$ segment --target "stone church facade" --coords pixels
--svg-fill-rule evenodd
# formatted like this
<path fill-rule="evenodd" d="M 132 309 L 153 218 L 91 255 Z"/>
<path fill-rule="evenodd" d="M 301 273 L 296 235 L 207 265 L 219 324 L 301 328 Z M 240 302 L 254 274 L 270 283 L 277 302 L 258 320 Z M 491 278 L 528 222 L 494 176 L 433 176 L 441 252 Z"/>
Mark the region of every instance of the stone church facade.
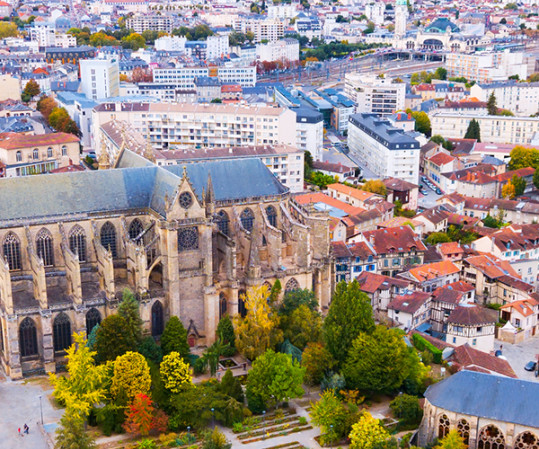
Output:
<path fill-rule="evenodd" d="M 171 315 L 180 317 L 187 329 L 190 345 L 206 345 L 214 342 L 216 325 L 223 315 L 246 314 L 241 295 L 250 287 L 266 283 L 269 287 L 279 278 L 284 291 L 305 287 L 314 290 L 322 308 L 327 308 L 331 296 L 328 214 L 302 208 L 258 159 L 208 161 L 162 168 L 127 150 L 123 150 L 113 169 L 0 180 L 0 359 L 5 372 L 14 379 L 36 372 L 55 371 L 71 341 L 72 332 L 88 332 L 106 316 L 115 313 L 123 291 L 126 287 L 136 293 L 146 333 L 158 338 Z"/>
<path fill-rule="evenodd" d="M 470 371 L 461 371 L 451 377 L 428 388 L 425 394 L 424 416 L 418 434 L 417 444 L 422 447 L 445 436 L 452 430 L 456 430 L 463 438 L 466 445 L 471 449 L 539 449 L 539 415 L 536 410 L 539 397 L 539 385 L 535 382 L 524 381 L 512 378 Z"/>

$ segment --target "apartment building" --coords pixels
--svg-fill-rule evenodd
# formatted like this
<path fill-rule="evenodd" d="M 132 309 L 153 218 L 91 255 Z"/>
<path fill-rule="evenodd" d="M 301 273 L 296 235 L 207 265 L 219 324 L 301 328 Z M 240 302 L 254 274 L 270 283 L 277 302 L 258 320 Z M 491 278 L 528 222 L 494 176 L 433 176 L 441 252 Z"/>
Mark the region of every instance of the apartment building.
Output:
<path fill-rule="evenodd" d="M 81 89 L 88 99 L 95 100 L 118 96 L 119 94 L 119 66 L 118 61 L 114 60 L 101 59 L 79 60 L 81 76 Z"/>
<path fill-rule="evenodd" d="M 496 105 L 500 108 L 509 110 L 518 116 L 529 116 L 539 113 L 539 82 L 528 83 L 511 80 L 506 82 L 486 83 L 478 83 L 471 87 L 470 91 L 470 95 L 484 102 L 488 101 L 491 94 L 494 94 L 496 98 Z"/>
<path fill-rule="evenodd" d="M 405 134 L 403 130 L 393 127 L 389 121 L 374 114 L 364 114 L 351 115 L 348 131 L 348 144 L 350 151 L 363 162 L 366 168 L 371 171 L 378 177 L 382 178 L 393 177 L 417 184 L 419 175 L 420 144 L 417 140 Z"/>
<path fill-rule="evenodd" d="M 259 44 L 256 46 L 257 58 L 261 61 L 288 61 L 292 62 L 300 60 L 299 42 L 295 39 L 282 39 L 276 41 L 263 44 Z"/>
<path fill-rule="evenodd" d="M 171 51 L 180 52 L 184 52 L 187 40 L 185 37 L 177 36 L 163 36 L 155 40 L 154 47 L 156 51 L 162 51 L 173 52 Z"/>
<path fill-rule="evenodd" d="M 161 31 L 171 33 L 174 27 L 174 21 L 171 15 L 149 15 L 139 14 L 126 19 L 126 25 L 128 29 L 133 29 L 137 33 L 141 33 L 148 30 L 153 31 Z"/>
<path fill-rule="evenodd" d="M 264 41 L 272 42 L 281 39 L 284 35 L 284 22 L 277 19 L 268 19 L 264 20 L 248 19 L 245 17 L 238 17 L 234 22 L 233 26 L 234 30 L 243 33 L 245 33 L 249 31 L 253 33 L 255 37 L 254 42 L 257 43 Z"/>
<path fill-rule="evenodd" d="M 531 117 L 495 116 L 486 115 L 484 116 L 477 116 L 472 113 L 449 113 L 438 111 L 434 111 L 430 115 L 432 130 L 433 135 L 438 134 L 444 136 L 444 138 L 463 138 L 468 128 L 470 122 L 473 118 L 479 123 L 482 141 L 496 143 L 529 144 L 539 144 L 539 117 Z"/>
<path fill-rule="evenodd" d="M 294 108 L 292 110 L 296 115 L 296 128 L 297 138 L 296 142 L 299 149 L 310 152 L 314 160 L 322 160 L 322 156 L 324 133 L 324 124 L 323 115 L 319 112 L 312 108 L 304 107 Z"/>
<path fill-rule="evenodd" d="M 394 113 L 405 108 L 406 85 L 403 83 L 393 83 L 391 79 L 381 78 L 374 76 L 355 73 L 347 73 L 345 76 L 345 86 L 344 95 L 356 103 L 356 112 L 361 113 L 372 113 L 382 115 L 389 115 Z"/>
<path fill-rule="evenodd" d="M 518 75 L 520 79 L 526 79 L 533 70 L 533 62 L 530 57 L 521 52 L 510 52 L 507 50 L 502 52 L 477 52 L 472 54 L 454 53 L 448 53 L 446 56 L 446 62 L 445 66 L 448 71 L 448 77 L 463 77 L 469 80 L 474 80 L 480 83 L 487 83 L 495 81 L 502 81 L 507 80 L 509 76 Z"/>
<path fill-rule="evenodd" d="M 195 148 L 212 147 L 220 148 L 284 144 L 289 145 L 296 145 L 296 129 L 294 112 L 280 107 L 215 104 L 168 103 L 103 103 L 95 107 L 92 112 L 93 134 L 92 146 L 99 154 L 100 142 L 99 129 L 101 125 L 114 119 L 128 122 L 149 141 L 155 149 L 164 150 L 178 146 Z"/>
<path fill-rule="evenodd" d="M 155 151 L 156 164 L 163 166 L 181 164 L 185 162 L 196 162 L 220 159 L 233 159 L 256 158 L 261 160 L 281 183 L 287 187 L 294 193 L 303 191 L 304 171 L 304 152 L 298 149 L 294 146 L 277 144 L 277 145 L 244 146 L 240 147 L 219 148 L 181 149 L 168 150 L 164 151 Z"/>
<path fill-rule="evenodd" d="M 212 36 L 208 36 L 206 40 L 206 56 L 208 60 L 217 59 L 226 56 L 230 53 L 229 39 L 228 35 L 216 35 Z"/>
<path fill-rule="evenodd" d="M 190 67 L 168 68 L 153 69 L 154 83 L 174 85 L 178 89 L 195 89 L 195 78 L 206 77 L 215 77 L 223 84 L 238 84 L 244 87 L 254 87 L 256 83 L 256 66 L 234 67 L 221 67 Z"/>

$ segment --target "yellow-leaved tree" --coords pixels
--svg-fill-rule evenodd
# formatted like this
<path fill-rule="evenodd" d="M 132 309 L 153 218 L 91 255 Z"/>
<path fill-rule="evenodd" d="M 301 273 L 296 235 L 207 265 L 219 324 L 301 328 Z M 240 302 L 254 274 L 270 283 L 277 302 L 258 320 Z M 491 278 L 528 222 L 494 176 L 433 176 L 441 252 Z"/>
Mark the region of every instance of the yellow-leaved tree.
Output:
<path fill-rule="evenodd" d="M 82 332 L 73 334 L 74 343 L 67 349 L 66 353 L 68 377 L 62 376 L 58 376 L 53 373 L 49 373 L 50 380 L 54 388 L 54 396 L 59 403 L 65 405 L 68 414 L 77 416 L 85 420 L 92 406 L 101 402 L 105 397 L 106 391 L 105 384 L 106 372 L 107 368 L 105 364 L 96 366 L 94 360 L 96 352 L 91 350 L 87 345 L 87 341 Z"/>
<path fill-rule="evenodd" d="M 249 288 L 243 298 L 247 312 L 244 318 L 239 316 L 235 318 L 234 322 L 236 337 L 236 346 L 239 352 L 251 360 L 255 359 L 266 351 L 282 341 L 282 331 L 278 329 L 279 319 L 277 313 L 268 303 L 269 292 L 266 285 Z"/>
<path fill-rule="evenodd" d="M 114 363 L 114 367 L 112 381 L 110 389 L 112 397 L 118 405 L 126 405 L 132 402 L 137 394 L 148 394 L 151 384 L 150 369 L 144 356 L 136 352 L 129 351 L 121 356 L 117 357 Z"/>
<path fill-rule="evenodd" d="M 352 426 L 352 430 L 349 436 L 351 441 L 350 449 L 371 449 L 376 445 L 389 439 L 390 436 L 386 429 L 381 425 L 379 420 L 372 417 L 372 415 L 368 412 L 364 412 L 358 422 Z"/>
<path fill-rule="evenodd" d="M 191 383 L 192 379 L 189 366 L 178 352 L 171 352 L 170 354 L 166 355 L 160 365 L 160 372 L 166 389 L 173 393 L 179 393 L 184 388 Z"/>
<path fill-rule="evenodd" d="M 459 434 L 457 430 L 453 429 L 446 435 L 443 439 L 439 440 L 438 445 L 436 445 L 434 449 L 467 449 L 468 446 L 465 443 L 463 437 Z"/>
<path fill-rule="evenodd" d="M 502 188 L 502 197 L 505 199 L 513 199 L 516 195 L 516 189 L 514 185 L 511 181 L 508 181 Z"/>

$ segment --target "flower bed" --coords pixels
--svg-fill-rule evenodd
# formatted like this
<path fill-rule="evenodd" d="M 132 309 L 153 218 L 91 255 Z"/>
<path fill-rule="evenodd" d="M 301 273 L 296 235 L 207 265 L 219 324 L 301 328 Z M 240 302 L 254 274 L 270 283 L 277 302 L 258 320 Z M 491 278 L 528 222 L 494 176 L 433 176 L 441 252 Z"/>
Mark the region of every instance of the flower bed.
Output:
<path fill-rule="evenodd" d="M 298 417 L 297 415 L 293 415 L 295 416 L 290 416 L 282 418 L 278 418 L 273 420 L 267 420 L 258 424 L 251 426 L 245 426 L 242 430 L 234 429 L 233 430 L 234 433 L 239 434 L 244 433 L 248 434 L 254 430 L 259 429 L 272 427 L 276 425 L 284 424 L 288 422 L 292 422 L 297 421 Z M 238 438 L 242 438 L 239 435 Z"/>
<path fill-rule="evenodd" d="M 285 443 L 279 445 L 273 446 L 266 448 L 267 449 L 309 449 L 307 448 L 296 441 L 293 442 Z"/>
<path fill-rule="evenodd" d="M 290 434 L 312 429 L 312 426 L 309 425 L 305 426 L 301 426 L 292 428 L 289 430 L 278 431 L 274 433 L 267 433 L 256 438 L 240 441 L 244 444 L 248 444 L 254 442 L 261 441 L 277 437 L 286 436 Z"/>

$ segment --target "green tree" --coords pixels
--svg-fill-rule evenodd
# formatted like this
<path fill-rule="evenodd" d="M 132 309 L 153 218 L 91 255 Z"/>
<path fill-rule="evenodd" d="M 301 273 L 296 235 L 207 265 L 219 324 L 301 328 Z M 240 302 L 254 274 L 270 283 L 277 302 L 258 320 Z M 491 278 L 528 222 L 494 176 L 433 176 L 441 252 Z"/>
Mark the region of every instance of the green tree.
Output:
<path fill-rule="evenodd" d="M 148 360 L 154 363 L 159 364 L 162 360 L 163 356 L 162 351 L 159 345 L 158 346 L 153 337 L 149 336 L 143 338 L 141 342 L 138 346 L 138 352 L 144 356 Z"/>
<path fill-rule="evenodd" d="M 144 37 L 137 33 L 132 33 L 121 39 L 122 48 L 131 49 L 135 52 L 141 48 L 146 48 L 146 43 Z"/>
<path fill-rule="evenodd" d="M 283 331 L 283 335 L 284 339 L 288 339 L 292 344 L 301 350 L 303 350 L 309 342 L 315 342 L 320 340 L 322 325 L 322 319 L 319 313 L 309 308 L 306 304 L 302 304 L 293 311 L 289 316 L 285 315 L 281 317 L 281 322 L 280 326 Z"/>
<path fill-rule="evenodd" d="M 425 242 L 429 245 L 435 245 L 439 243 L 443 243 L 450 242 L 451 240 L 447 233 L 443 232 L 433 232 L 426 238 Z"/>
<path fill-rule="evenodd" d="M 318 385 L 326 374 L 333 368 L 335 363 L 329 351 L 321 344 L 317 342 L 309 342 L 302 354 L 301 364 L 305 369 L 305 382 L 309 385 Z"/>
<path fill-rule="evenodd" d="M 120 405 L 126 405 L 132 402 L 137 394 L 143 394 L 147 395 L 150 389 L 151 383 L 150 368 L 143 355 L 130 351 L 118 357 L 114 363 L 114 368 L 110 392 L 116 403 Z"/>
<path fill-rule="evenodd" d="M 447 78 L 447 69 L 446 69 L 442 67 L 438 67 L 434 73 L 433 78 L 435 79 L 442 80 L 446 80 Z"/>
<path fill-rule="evenodd" d="M 429 137 L 431 134 L 432 129 L 430 119 L 426 113 L 422 111 L 411 111 L 411 114 L 415 121 L 415 130 Z"/>
<path fill-rule="evenodd" d="M 333 176 L 324 174 L 321 172 L 316 171 L 312 173 L 310 179 L 309 177 L 308 182 L 315 185 L 320 187 L 321 189 L 325 189 L 330 184 L 337 182 L 337 179 Z"/>
<path fill-rule="evenodd" d="M 190 352 L 189 345 L 187 341 L 187 331 L 178 317 L 172 316 L 167 323 L 161 338 L 161 346 L 164 356 L 172 352 L 178 352 L 186 362 L 188 360 L 188 356 Z"/>
<path fill-rule="evenodd" d="M 282 341 L 282 332 L 278 329 L 279 321 L 278 315 L 274 313 L 267 300 L 269 293 L 266 285 L 249 288 L 246 293 L 244 301 L 247 312 L 245 318 L 236 317 L 234 322 L 236 334 L 236 346 L 239 352 L 251 360 L 255 359 L 266 351 Z"/>
<path fill-rule="evenodd" d="M 353 342 L 347 359 L 343 369 L 347 387 L 353 389 L 357 389 L 368 394 L 389 393 L 401 387 L 404 381 L 410 374 L 412 361 L 402 334 L 396 330 L 387 328 L 383 326 L 376 326 L 375 331 L 369 334 L 362 332 Z"/>
<path fill-rule="evenodd" d="M 501 228 L 503 225 L 503 221 L 493 217 L 489 214 L 482 221 L 484 225 L 485 226 L 491 228 Z"/>
<path fill-rule="evenodd" d="M 395 417 L 405 424 L 410 425 L 415 425 L 420 423 L 423 413 L 421 406 L 420 406 L 418 397 L 406 394 L 401 394 L 394 399 L 390 404 L 390 407 Z"/>
<path fill-rule="evenodd" d="M 106 368 L 104 365 L 96 366 L 94 360 L 96 353 L 89 348 L 82 332 L 73 334 L 74 342 L 66 351 L 67 368 L 68 376 L 58 376 L 51 372 L 49 376 L 51 383 L 54 387 L 53 395 L 58 402 L 66 406 L 66 413 L 70 416 L 76 415 L 84 419 L 88 416 L 91 407 L 101 402 L 105 397 L 104 381 L 106 372 Z"/>
<path fill-rule="evenodd" d="M 136 351 L 137 347 L 137 343 L 132 337 L 128 324 L 124 318 L 117 314 L 106 317 L 101 323 L 96 336 L 95 349 L 97 352 L 96 360 L 100 363 L 108 361 L 114 361 L 117 357 L 122 355 L 129 351 Z"/>
<path fill-rule="evenodd" d="M 526 187 L 526 183 L 525 179 L 524 179 L 516 174 L 512 176 L 511 181 L 511 182 L 515 188 L 515 195 L 518 196 L 522 195 L 524 192 Z"/>
<path fill-rule="evenodd" d="M 373 418 L 371 414 L 365 411 L 357 423 L 352 426 L 352 430 L 349 436 L 351 441 L 350 449 L 373 449 L 375 445 L 383 442 L 389 439 L 390 436 L 378 419 Z"/>
<path fill-rule="evenodd" d="M 438 444 L 433 449 L 467 449 L 468 446 L 465 444 L 464 440 L 457 430 L 453 429 L 442 439 L 438 441 Z"/>
<path fill-rule="evenodd" d="M 453 144 L 449 141 L 445 139 L 440 135 L 433 135 L 430 139 L 430 141 L 434 142 L 440 145 L 444 148 L 450 151 L 454 150 L 453 149 Z"/>
<path fill-rule="evenodd" d="M 269 296 L 269 301 L 271 305 L 275 305 L 278 302 L 280 294 L 282 290 L 282 288 L 281 283 L 279 279 L 277 279 L 271 288 Z"/>
<path fill-rule="evenodd" d="M 22 93 L 22 99 L 24 102 L 28 102 L 33 98 L 41 93 L 41 91 L 39 85 L 34 79 L 30 79 L 26 84 L 24 89 Z"/>
<path fill-rule="evenodd" d="M 464 138 L 467 139 L 474 139 L 478 141 L 476 142 L 481 142 L 480 131 L 480 127 L 479 122 L 478 122 L 474 119 L 472 119 L 469 124 L 466 132 Z"/>
<path fill-rule="evenodd" d="M 283 300 L 281 305 L 279 309 L 279 313 L 283 315 L 291 315 L 296 309 L 302 305 L 306 305 L 309 309 L 314 311 L 318 309 L 318 302 L 313 291 L 308 289 L 296 289 L 285 292 Z"/>
<path fill-rule="evenodd" d="M 348 284 L 344 281 L 338 282 L 326 319 L 324 320 L 323 331 L 326 347 L 335 360 L 338 366 L 343 364 L 353 343 L 361 332 L 371 333 L 375 328 L 372 309 L 369 297 L 361 291 L 358 282 L 354 281 Z"/>
<path fill-rule="evenodd" d="M 160 365 L 160 372 L 165 388 L 174 393 L 178 393 L 191 383 L 192 379 L 189 365 L 186 363 L 178 352 L 171 352 L 163 358 L 163 360 Z"/>
<path fill-rule="evenodd" d="M 76 123 L 70 117 L 66 109 L 62 107 L 63 108 L 55 107 L 51 112 L 48 118 L 49 125 L 51 125 L 56 131 L 69 133 L 80 137 L 81 133 Z"/>
<path fill-rule="evenodd" d="M 492 92 L 489 97 L 487 103 L 487 108 L 488 114 L 493 116 L 498 114 L 497 100 L 496 99 L 494 92 Z"/>
<path fill-rule="evenodd" d="M 226 349 L 224 349 L 222 355 L 228 356 L 232 356 L 236 353 L 235 340 L 235 334 L 233 324 L 228 314 L 225 314 L 221 319 L 218 324 L 216 334 L 218 338 Z"/>
<path fill-rule="evenodd" d="M 70 413 L 67 409 L 60 422 L 60 426 L 56 431 L 56 438 L 55 449 L 96 449 L 97 447 L 94 439 L 90 433 L 85 431 L 84 421 L 75 413 Z"/>
<path fill-rule="evenodd" d="M 133 339 L 138 345 L 142 340 L 142 321 L 139 310 L 139 305 L 132 291 L 126 288 L 122 294 L 122 300 L 118 307 L 118 314 L 123 317 L 126 321 Z"/>
<path fill-rule="evenodd" d="M 345 436 L 347 429 L 347 419 L 349 414 L 349 410 L 335 394 L 333 390 L 327 390 L 322 395 L 319 401 L 315 403 L 311 403 L 311 410 L 309 413 L 313 423 L 321 428 L 322 434 L 320 438 L 322 445 L 326 446 L 339 441 Z"/>
<path fill-rule="evenodd" d="M 526 148 L 522 146 L 515 146 L 511 151 L 510 156 L 511 158 L 508 167 L 511 170 L 517 170 L 522 168 L 531 167 L 536 169 L 539 168 L 539 149 L 531 148 Z"/>
<path fill-rule="evenodd" d="M 232 445 L 226 438 L 226 436 L 216 427 L 211 431 L 207 431 L 204 436 L 204 439 L 202 444 L 201 449 L 231 449 Z"/>
<path fill-rule="evenodd" d="M 266 403 L 277 404 L 282 401 L 286 401 L 292 398 L 300 397 L 304 392 L 301 386 L 304 378 L 305 369 L 300 366 L 298 362 L 292 360 L 291 355 L 280 353 L 276 353 L 270 349 L 255 360 L 248 375 L 247 382 L 247 390 L 249 394 L 257 397 Z"/>
<path fill-rule="evenodd" d="M 539 170 L 537 169 L 536 168 L 533 178 L 533 183 L 536 188 L 539 189 Z"/>
<path fill-rule="evenodd" d="M 219 391 L 226 395 L 231 397 L 238 401 L 239 403 L 243 403 L 244 399 L 243 389 L 242 388 L 241 383 L 238 378 L 234 377 L 232 372 L 229 368 L 223 377 L 219 386 Z"/>

